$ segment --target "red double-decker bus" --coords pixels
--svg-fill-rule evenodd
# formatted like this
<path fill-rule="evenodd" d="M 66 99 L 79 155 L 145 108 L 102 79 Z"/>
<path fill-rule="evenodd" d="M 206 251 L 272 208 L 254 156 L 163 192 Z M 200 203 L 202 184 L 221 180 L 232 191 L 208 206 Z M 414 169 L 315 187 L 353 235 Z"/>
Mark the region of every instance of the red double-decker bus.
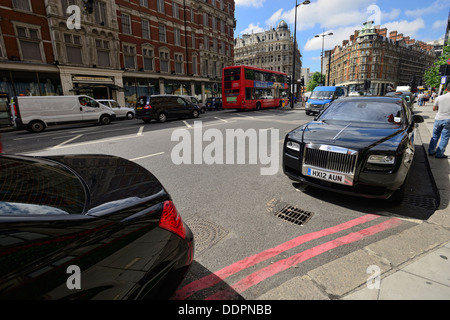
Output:
<path fill-rule="evenodd" d="M 231 66 L 223 69 L 222 82 L 222 103 L 224 109 L 235 109 L 256 110 L 273 107 L 281 107 L 288 104 L 288 95 L 289 87 L 287 83 L 287 74 L 285 73 L 262 69 L 249 66 Z"/>

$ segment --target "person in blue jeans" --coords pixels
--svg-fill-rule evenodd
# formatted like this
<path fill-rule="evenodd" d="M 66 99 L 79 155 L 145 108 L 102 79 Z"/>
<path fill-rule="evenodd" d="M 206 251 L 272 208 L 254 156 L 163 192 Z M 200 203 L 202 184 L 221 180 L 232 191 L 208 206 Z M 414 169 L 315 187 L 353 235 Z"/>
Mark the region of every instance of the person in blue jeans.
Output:
<path fill-rule="evenodd" d="M 447 93 L 437 98 L 434 105 L 433 110 L 437 112 L 434 125 L 432 137 L 430 142 L 429 147 L 428 153 L 430 156 L 435 155 L 436 158 L 441 159 L 446 159 L 449 157 L 444 154 L 450 138 L 450 83 L 449 83 L 446 90 Z"/>

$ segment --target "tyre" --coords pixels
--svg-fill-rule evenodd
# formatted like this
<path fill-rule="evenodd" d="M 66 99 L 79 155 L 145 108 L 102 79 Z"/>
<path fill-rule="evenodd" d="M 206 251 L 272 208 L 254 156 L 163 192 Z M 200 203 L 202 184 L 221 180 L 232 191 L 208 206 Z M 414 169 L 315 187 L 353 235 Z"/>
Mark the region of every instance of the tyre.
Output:
<path fill-rule="evenodd" d="M 388 202 L 389 203 L 393 205 L 400 205 L 402 202 L 405 194 L 406 184 L 406 178 L 405 181 L 401 187 L 393 193 L 389 199 L 387 200 Z"/>
<path fill-rule="evenodd" d="M 199 116 L 199 111 L 197 110 L 193 110 L 192 113 L 192 117 L 194 118 L 198 118 Z"/>
<path fill-rule="evenodd" d="M 132 112 L 128 112 L 126 116 L 127 121 L 128 120 L 132 120 L 134 118 L 134 114 Z"/>
<path fill-rule="evenodd" d="M 100 124 L 105 125 L 107 125 L 111 123 L 111 118 L 107 115 L 102 115 L 100 118 Z"/>
<path fill-rule="evenodd" d="M 167 121 L 167 116 L 164 112 L 160 112 L 162 113 L 159 113 L 157 118 L 160 123 L 163 123 Z"/>
<path fill-rule="evenodd" d="M 33 121 L 28 125 L 27 130 L 31 132 L 38 133 L 44 131 L 45 127 L 45 124 L 41 121 Z"/>

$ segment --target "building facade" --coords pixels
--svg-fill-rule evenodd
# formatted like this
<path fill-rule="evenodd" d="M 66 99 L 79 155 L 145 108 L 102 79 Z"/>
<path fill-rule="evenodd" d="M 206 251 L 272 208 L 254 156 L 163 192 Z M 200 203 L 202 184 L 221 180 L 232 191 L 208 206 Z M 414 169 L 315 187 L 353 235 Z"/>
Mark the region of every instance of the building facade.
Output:
<path fill-rule="evenodd" d="M 365 83 L 370 83 L 369 92 L 376 95 L 382 95 L 398 86 L 408 85 L 417 86 L 422 85 L 424 72 L 432 65 L 437 58 L 432 46 L 423 42 L 414 40 L 395 31 L 388 33 L 387 28 L 382 29 L 378 26 L 373 26 L 371 22 L 367 22 L 361 30 L 356 31 L 348 40 L 344 40 L 341 46 L 336 46 L 331 52 L 331 57 L 327 69 L 327 77 L 331 85 L 340 85 L 349 87 L 350 92 L 355 91 L 362 91 Z"/>
<path fill-rule="evenodd" d="M 121 105 L 134 105 L 138 96 L 148 94 L 190 94 L 205 100 L 207 96 L 221 95 L 221 69 L 232 64 L 234 52 L 235 5 L 233 0 L 90 0 L 91 11 L 85 9 L 83 0 L 6 0 L 0 9 L 0 92 L 6 92 L 10 95 L 57 95 L 86 94 L 98 99 L 103 98 L 116 99 Z"/>
<path fill-rule="evenodd" d="M 281 20 L 276 29 L 272 28 L 263 32 L 248 34 L 235 38 L 235 46 L 234 65 L 245 65 L 252 66 L 264 69 L 282 72 L 292 75 L 293 67 L 294 38 L 286 22 Z M 299 80 L 301 76 L 302 63 L 301 62 L 301 55 L 297 45 L 295 52 L 296 66 L 294 79 Z"/>

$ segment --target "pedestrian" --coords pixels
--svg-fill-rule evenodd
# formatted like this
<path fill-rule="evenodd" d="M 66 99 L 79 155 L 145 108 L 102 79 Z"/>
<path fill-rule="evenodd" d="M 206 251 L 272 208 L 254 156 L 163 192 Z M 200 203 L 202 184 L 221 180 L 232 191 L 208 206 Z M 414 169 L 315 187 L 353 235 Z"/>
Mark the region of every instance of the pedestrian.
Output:
<path fill-rule="evenodd" d="M 437 95 L 435 91 L 433 91 L 431 97 L 432 103 L 434 103 L 434 101 Z"/>
<path fill-rule="evenodd" d="M 430 156 L 435 155 L 435 158 L 442 159 L 446 159 L 449 157 L 444 154 L 446 148 L 448 144 L 450 137 L 450 82 L 446 89 L 446 94 L 438 97 L 435 102 L 433 110 L 437 112 L 434 125 L 432 137 L 430 141 L 428 153 Z"/>
<path fill-rule="evenodd" d="M 422 92 L 420 92 L 418 96 L 418 102 L 419 106 L 422 106 L 424 101 L 424 93 Z"/>

